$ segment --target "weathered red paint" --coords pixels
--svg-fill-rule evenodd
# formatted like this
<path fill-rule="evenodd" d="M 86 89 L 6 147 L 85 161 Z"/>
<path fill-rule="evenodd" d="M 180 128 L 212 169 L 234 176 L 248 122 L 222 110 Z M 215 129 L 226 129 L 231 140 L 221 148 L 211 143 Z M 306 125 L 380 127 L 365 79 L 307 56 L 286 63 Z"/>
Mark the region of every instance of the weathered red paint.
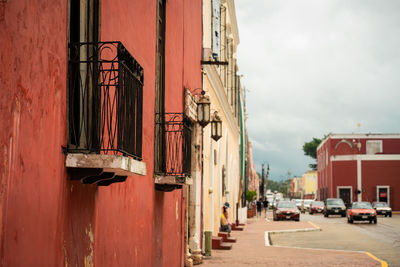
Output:
<path fill-rule="evenodd" d="M 2 86 L 0 90 L 0 123 L 1 129 L 0 133 L 1 231 L 1 266 L 62 266 L 64 262 L 63 248 L 67 181 L 64 164 L 64 156 L 61 152 L 61 146 L 66 144 L 66 72 L 67 68 L 66 17 L 67 1 L 34 1 L 24 0 L 20 1 L 10 1 L 1 4 L 0 29 L 0 78 Z"/>
<path fill-rule="evenodd" d="M 68 0 L 36 1 L 20 0 L 0 4 L 0 79 L 3 85 L 0 91 L 0 149 L 0 201 L 1 209 L 0 216 L 1 266 L 82 266 L 87 265 L 108 266 L 182 266 L 184 259 L 185 200 L 181 190 L 165 193 L 155 191 L 153 181 L 156 38 L 156 1 L 101 1 L 101 41 L 121 41 L 144 68 L 143 159 L 147 167 L 146 177 L 132 176 L 124 183 L 99 188 L 69 180 L 61 147 L 66 145 L 67 119 L 67 18 Z M 183 112 L 183 88 L 201 88 L 201 1 L 167 0 L 166 81 L 166 111 Z"/>

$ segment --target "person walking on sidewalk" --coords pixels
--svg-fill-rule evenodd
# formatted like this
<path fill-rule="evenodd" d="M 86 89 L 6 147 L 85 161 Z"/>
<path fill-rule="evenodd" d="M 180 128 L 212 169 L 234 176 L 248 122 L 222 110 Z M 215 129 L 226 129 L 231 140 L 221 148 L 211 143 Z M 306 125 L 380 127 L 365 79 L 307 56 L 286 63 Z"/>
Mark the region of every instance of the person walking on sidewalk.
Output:
<path fill-rule="evenodd" d="M 268 202 L 267 198 L 264 198 L 263 204 L 265 211 L 265 219 L 267 216 L 268 206 L 269 202 Z"/>
<path fill-rule="evenodd" d="M 257 218 L 261 217 L 262 207 L 262 198 L 261 198 L 256 202 L 257 212 Z"/>

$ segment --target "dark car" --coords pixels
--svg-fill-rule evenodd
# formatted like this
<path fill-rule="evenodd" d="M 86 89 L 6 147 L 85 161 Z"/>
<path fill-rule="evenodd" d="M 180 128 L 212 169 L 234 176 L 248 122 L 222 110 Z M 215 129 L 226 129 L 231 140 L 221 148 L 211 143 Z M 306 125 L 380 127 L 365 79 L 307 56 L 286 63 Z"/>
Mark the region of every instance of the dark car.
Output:
<path fill-rule="evenodd" d="M 325 203 L 324 211 L 323 212 L 325 217 L 327 217 L 330 215 L 340 215 L 343 217 L 347 216 L 346 215 L 346 207 L 342 199 L 338 198 L 328 198 Z"/>
<path fill-rule="evenodd" d="M 324 209 L 324 202 L 320 201 L 314 201 L 310 204 L 309 213 L 311 215 L 315 213 L 322 213 Z"/>
<path fill-rule="evenodd" d="M 347 213 L 347 217 L 348 223 L 353 223 L 353 221 L 369 221 L 369 223 L 372 223 L 372 220 L 375 224 L 377 223 L 377 219 L 376 212 L 372 207 L 372 205 L 368 202 L 353 202 L 351 206 L 348 208 Z"/>
<path fill-rule="evenodd" d="M 378 216 L 379 215 L 385 215 L 385 217 L 390 216 L 388 217 L 392 217 L 392 210 L 390 206 L 385 202 L 374 202 L 373 201 L 372 206 L 375 210 Z"/>
<path fill-rule="evenodd" d="M 276 207 L 273 212 L 273 219 L 274 221 L 281 220 L 292 220 L 299 221 L 300 217 L 300 212 L 296 206 L 295 202 L 289 201 L 279 201 Z"/>

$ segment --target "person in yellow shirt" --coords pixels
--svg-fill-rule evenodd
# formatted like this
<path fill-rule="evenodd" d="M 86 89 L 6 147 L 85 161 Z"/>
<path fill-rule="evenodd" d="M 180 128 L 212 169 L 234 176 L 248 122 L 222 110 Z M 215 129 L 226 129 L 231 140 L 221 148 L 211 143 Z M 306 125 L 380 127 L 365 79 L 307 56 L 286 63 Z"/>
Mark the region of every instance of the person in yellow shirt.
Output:
<path fill-rule="evenodd" d="M 226 204 L 222 207 L 221 220 L 220 219 L 221 223 L 220 231 L 222 232 L 226 232 L 230 233 L 231 231 L 231 225 L 228 218 L 228 212 L 229 202 L 227 207 Z"/>

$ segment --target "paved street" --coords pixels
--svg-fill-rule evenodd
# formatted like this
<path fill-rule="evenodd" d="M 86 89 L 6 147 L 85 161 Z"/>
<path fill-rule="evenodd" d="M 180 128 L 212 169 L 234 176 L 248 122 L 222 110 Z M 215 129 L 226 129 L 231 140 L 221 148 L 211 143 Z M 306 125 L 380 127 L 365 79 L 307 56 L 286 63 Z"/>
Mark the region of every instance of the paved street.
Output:
<path fill-rule="evenodd" d="M 233 244 L 232 250 L 225 251 L 217 250 L 213 250 L 210 258 L 204 260 L 203 266 L 305 266 L 382 266 L 381 262 L 364 252 L 329 250 L 313 249 L 313 246 L 308 246 L 312 249 L 305 249 L 305 240 L 310 239 L 316 234 L 321 235 L 325 232 L 326 226 L 322 223 L 322 231 L 308 232 L 271 234 L 271 239 L 273 246 L 266 246 L 265 232 L 282 230 L 299 229 L 320 230 L 316 228 L 319 223 L 326 219 L 321 216 L 314 216 L 306 215 L 301 217 L 301 222 L 288 221 L 288 222 L 283 221 L 275 222 L 271 220 L 267 221 L 264 219 L 249 219 L 244 232 L 232 232 L 233 236 L 237 237 L 238 242 Z M 327 225 L 331 225 L 333 230 L 336 224 L 340 226 L 340 222 L 336 223 L 331 223 L 338 220 L 329 218 Z M 331 242 L 335 237 L 332 237 L 332 231 L 326 231 L 331 235 L 326 237 L 325 243 Z M 298 236 L 304 243 L 296 243 Z M 276 244 L 289 247 L 283 247 L 275 246 Z M 291 248 L 291 246 L 295 246 L 300 248 Z M 355 227 L 362 228 L 356 225 Z M 347 250 L 343 247 L 342 249 Z"/>
<path fill-rule="evenodd" d="M 310 232 L 306 233 L 302 232 L 277 234 L 271 235 L 272 244 L 276 246 L 284 246 L 310 248 L 317 248 L 360 251 L 367 251 L 379 258 L 386 261 L 389 266 L 400 266 L 400 215 L 393 215 L 393 218 L 378 216 L 378 222 L 376 225 L 365 222 L 356 222 L 353 224 L 348 224 L 347 219 L 339 216 L 331 216 L 327 219 L 320 214 L 314 215 L 302 214 L 301 220 L 305 221 L 309 221 L 318 225 L 323 230 L 318 232 Z"/>

